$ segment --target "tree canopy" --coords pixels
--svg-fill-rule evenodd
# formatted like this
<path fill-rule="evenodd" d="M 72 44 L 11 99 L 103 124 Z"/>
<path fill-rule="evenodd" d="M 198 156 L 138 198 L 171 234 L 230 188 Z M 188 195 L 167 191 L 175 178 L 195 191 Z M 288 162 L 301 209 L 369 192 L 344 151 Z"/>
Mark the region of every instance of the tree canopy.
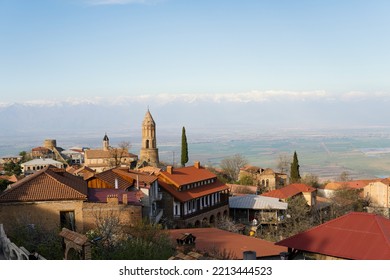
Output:
<path fill-rule="evenodd" d="M 299 169 L 300 165 L 299 167 L 298 157 L 296 152 L 295 150 L 293 158 L 293 162 L 291 163 L 290 174 L 290 183 L 295 183 L 299 182 L 301 178 Z"/>
<path fill-rule="evenodd" d="M 182 130 L 181 149 L 181 164 L 183 168 L 188 161 L 189 160 L 188 155 L 188 145 L 187 140 L 185 127 L 183 126 Z"/>
<path fill-rule="evenodd" d="M 237 182 L 239 174 L 241 168 L 248 164 L 248 160 L 245 158 L 240 154 L 235 154 L 235 155 L 222 159 L 220 166 L 223 171 L 224 175 L 225 173 L 229 179 L 230 182 Z"/>

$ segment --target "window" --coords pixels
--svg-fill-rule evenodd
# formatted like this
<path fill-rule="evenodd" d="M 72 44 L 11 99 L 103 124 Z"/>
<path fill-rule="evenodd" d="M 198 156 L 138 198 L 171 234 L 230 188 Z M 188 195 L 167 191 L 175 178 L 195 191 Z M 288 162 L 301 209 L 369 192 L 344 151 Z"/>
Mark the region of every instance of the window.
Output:
<path fill-rule="evenodd" d="M 61 229 L 64 228 L 74 231 L 76 230 L 75 223 L 75 216 L 74 211 L 60 211 L 60 221 Z"/>

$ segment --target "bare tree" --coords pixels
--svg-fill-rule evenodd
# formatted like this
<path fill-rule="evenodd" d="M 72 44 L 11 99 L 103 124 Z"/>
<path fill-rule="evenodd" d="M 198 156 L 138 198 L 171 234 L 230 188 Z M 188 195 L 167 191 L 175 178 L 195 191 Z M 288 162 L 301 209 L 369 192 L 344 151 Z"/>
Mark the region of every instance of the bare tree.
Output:
<path fill-rule="evenodd" d="M 110 154 L 111 158 L 109 159 L 109 163 L 111 167 L 119 167 L 123 162 L 123 160 L 124 158 L 129 156 L 129 150 L 131 147 L 131 146 L 130 142 L 125 141 L 118 143 L 118 147 L 114 148 L 115 147 L 110 148 Z"/>
<path fill-rule="evenodd" d="M 341 172 L 338 178 L 337 177 L 338 181 L 342 182 L 346 182 L 352 180 L 352 179 L 349 172 L 348 171 L 345 171 Z"/>
<path fill-rule="evenodd" d="M 291 164 L 290 156 L 284 153 L 283 154 L 279 154 L 278 157 L 277 164 L 277 168 L 281 174 L 282 173 L 287 174 L 289 172 L 289 168 Z"/>
<path fill-rule="evenodd" d="M 240 154 L 235 154 L 235 155 L 222 159 L 220 166 L 223 171 L 229 178 L 231 182 L 236 182 L 238 179 L 239 173 L 241 168 L 248 164 L 248 160 L 245 158 Z"/>
<path fill-rule="evenodd" d="M 331 198 L 332 210 L 332 218 L 336 218 L 352 211 L 359 212 L 365 212 L 365 208 L 368 206 L 369 202 L 367 199 L 362 198 L 360 194 L 363 191 L 360 189 L 354 189 L 348 188 L 345 186 L 341 189 L 335 190 Z"/>
<path fill-rule="evenodd" d="M 318 176 L 314 174 L 310 173 L 308 173 L 303 176 L 300 182 L 307 185 L 311 186 L 315 188 L 318 188 L 320 185 Z"/>

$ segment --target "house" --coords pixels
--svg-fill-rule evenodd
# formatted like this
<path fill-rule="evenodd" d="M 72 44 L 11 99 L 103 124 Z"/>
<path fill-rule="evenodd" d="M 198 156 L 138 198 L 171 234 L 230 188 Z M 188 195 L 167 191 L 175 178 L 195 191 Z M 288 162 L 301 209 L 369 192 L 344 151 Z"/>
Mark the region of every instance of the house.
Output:
<path fill-rule="evenodd" d="M 75 230 L 83 230 L 83 202 L 87 200 L 87 185 L 81 178 L 74 176 L 55 166 L 49 165 L 11 185 L 7 190 L 0 194 L 0 219 L 4 225 L 8 229 L 18 223 L 26 223 L 32 225 L 38 224 L 43 227 L 49 229 L 58 229 L 65 227 Z"/>
<path fill-rule="evenodd" d="M 333 260 L 341 259 L 362 260 L 390 260 L 390 220 L 378 215 L 368 213 L 356 212 L 352 212 L 345 215 L 275 243 L 277 245 L 288 247 L 289 259 L 293 259 L 300 256 L 306 259 Z"/>
<path fill-rule="evenodd" d="M 119 175 L 134 180 L 134 185 L 142 194 L 141 198 L 141 202 L 143 206 L 143 217 L 147 219 L 153 223 L 159 223 L 163 215 L 162 202 L 162 192 L 158 184 L 158 178 L 156 175 L 134 170 L 129 169 L 125 168 L 119 168 L 112 170 Z"/>
<path fill-rule="evenodd" d="M 225 184 L 229 187 L 229 191 L 230 195 L 234 196 L 252 194 L 258 194 L 258 187 L 256 186 L 251 186 L 235 184 Z"/>
<path fill-rule="evenodd" d="M 182 228 L 192 226 L 198 227 L 202 225 L 213 224 L 216 220 L 228 215 L 229 210 L 228 205 L 229 190 L 225 184 L 218 180 L 216 175 L 201 166 L 199 161 L 196 161 L 193 166 L 189 166 L 180 168 L 175 168 L 168 166 L 166 171 L 161 171 L 158 175 L 158 183 L 163 193 L 163 206 L 165 219 L 175 226 Z"/>
<path fill-rule="evenodd" d="M 67 162 L 71 164 L 71 165 L 75 165 L 75 164 L 79 165 L 84 163 L 84 152 L 77 149 L 66 149 L 68 150 L 63 150 L 61 153 Z"/>
<path fill-rule="evenodd" d="M 229 201 L 230 217 L 232 217 L 234 221 L 238 221 L 242 223 L 248 223 L 256 218 L 260 224 L 277 224 L 281 216 L 285 215 L 285 212 L 287 209 L 288 204 L 284 202 L 280 202 L 278 198 L 269 197 L 258 195 L 246 195 L 244 196 L 237 196 L 229 197 Z"/>
<path fill-rule="evenodd" d="M 295 183 L 296 184 L 291 184 L 287 186 L 280 189 L 275 190 L 268 192 L 262 194 L 262 196 L 278 198 L 282 201 L 287 202 L 288 199 L 298 196 L 303 196 L 307 202 L 308 206 L 314 206 L 316 203 L 316 189 L 312 187 L 305 184 Z"/>
<path fill-rule="evenodd" d="M 0 158 L 0 165 L 5 164 L 3 163 L 11 162 L 11 161 L 15 163 L 18 163 L 22 158 L 22 156 L 4 156 Z"/>
<path fill-rule="evenodd" d="M 86 166 L 83 166 L 79 167 L 74 165 L 67 168 L 67 172 L 68 172 L 76 176 L 80 176 L 83 177 L 84 180 L 86 180 L 92 177 L 96 174 L 96 171 Z"/>
<path fill-rule="evenodd" d="M 330 199 L 336 190 L 346 189 L 359 190 L 363 190 L 365 186 L 372 182 L 376 182 L 382 180 L 380 179 L 365 179 L 363 180 L 354 180 L 348 181 L 334 182 L 330 182 L 324 185 L 325 186 L 321 186 L 317 189 L 319 197 L 320 196 L 322 196 Z M 362 191 L 362 197 L 364 196 Z"/>
<path fill-rule="evenodd" d="M 379 181 L 372 182 L 365 186 L 363 193 L 364 197 L 369 201 L 369 207 L 367 207 L 367 211 L 370 212 L 382 213 L 382 214 L 390 218 L 390 179 L 386 178 Z"/>
<path fill-rule="evenodd" d="M 246 176 L 248 176 L 253 179 L 253 184 L 258 186 L 262 186 L 265 191 L 269 191 L 277 189 L 284 187 L 287 183 L 287 174 L 282 173 L 278 173 L 269 168 L 263 168 L 255 166 L 248 165 L 240 169 L 239 176 L 240 180 Z"/>
<path fill-rule="evenodd" d="M 96 222 L 100 219 L 110 218 L 114 215 L 124 227 L 136 224 L 142 220 L 142 206 L 135 192 L 131 193 L 127 192 L 123 189 L 96 189 L 88 188 L 88 183 L 78 176 L 75 176 L 65 171 L 65 169 L 50 165 L 11 185 L 7 190 L 0 194 L 0 219 L 6 228 L 11 228 L 17 224 L 23 223 L 32 226 L 38 225 L 50 230 L 58 230 L 64 228 L 83 233 L 96 226 Z"/>
<path fill-rule="evenodd" d="M 128 152 L 127 148 L 114 148 L 109 145 L 109 139 L 106 133 L 103 139 L 103 145 L 102 149 L 89 149 L 85 150 L 84 155 L 84 166 L 88 167 L 99 173 L 114 167 L 121 166 L 129 167 L 137 162 L 138 156 Z"/>
<path fill-rule="evenodd" d="M 256 252 L 256 259 L 280 259 L 280 253 L 284 252 L 288 249 L 284 246 L 276 245 L 272 242 L 261 239 L 248 236 L 227 231 L 216 228 L 187 228 L 183 229 L 177 229 L 167 230 L 173 242 L 177 243 L 177 239 L 183 238 L 183 235 L 190 234 L 196 238 L 194 243 L 195 251 L 207 252 L 211 255 L 216 255 L 228 257 L 231 259 L 243 260 L 246 252 Z"/>
<path fill-rule="evenodd" d="M 31 149 L 31 156 L 33 159 L 42 158 L 54 158 L 54 152 L 46 147 L 39 146 Z"/>
<path fill-rule="evenodd" d="M 163 212 L 160 205 L 160 201 L 162 200 L 162 194 L 158 187 L 157 176 L 147 174 L 142 172 L 131 170 L 127 168 L 113 168 L 94 175 L 94 176 L 87 179 L 88 187 L 89 191 L 93 189 L 118 189 L 129 193 L 129 195 L 136 192 L 137 204 L 142 206 L 142 217 L 145 218 L 154 223 L 158 223 L 163 215 Z"/>
<path fill-rule="evenodd" d="M 54 160 L 50 158 L 38 158 L 23 163 L 21 164 L 22 172 L 25 175 L 29 175 L 34 173 L 40 170 L 44 169 L 50 165 L 54 166 L 58 168 L 63 168 L 65 167 L 64 163 Z"/>

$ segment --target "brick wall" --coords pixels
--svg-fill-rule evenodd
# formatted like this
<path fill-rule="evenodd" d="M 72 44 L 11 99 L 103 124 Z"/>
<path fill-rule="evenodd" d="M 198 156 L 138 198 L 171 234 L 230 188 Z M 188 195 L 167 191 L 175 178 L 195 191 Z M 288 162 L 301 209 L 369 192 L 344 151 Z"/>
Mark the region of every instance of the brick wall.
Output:
<path fill-rule="evenodd" d="M 60 230 L 60 211 L 74 211 L 75 215 L 76 229 L 78 231 L 83 231 L 83 213 L 82 209 L 83 201 L 55 201 L 53 202 L 37 202 L 15 203 L 6 203 L 0 204 L 0 223 L 3 223 L 5 231 L 10 231 L 14 225 L 21 224 L 34 224 L 50 230 Z"/>
<path fill-rule="evenodd" d="M 99 217 L 105 218 L 114 217 L 119 217 L 120 224 L 124 225 L 124 228 L 132 226 L 143 220 L 142 219 L 142 207 L 140 206 L 129 205 L 110 203 L 111 204 L 101 203 L 84 203 L 83 208 L 83 212 L 84 230 L 85 232 L 96 227 L 96 222 Z"/>

